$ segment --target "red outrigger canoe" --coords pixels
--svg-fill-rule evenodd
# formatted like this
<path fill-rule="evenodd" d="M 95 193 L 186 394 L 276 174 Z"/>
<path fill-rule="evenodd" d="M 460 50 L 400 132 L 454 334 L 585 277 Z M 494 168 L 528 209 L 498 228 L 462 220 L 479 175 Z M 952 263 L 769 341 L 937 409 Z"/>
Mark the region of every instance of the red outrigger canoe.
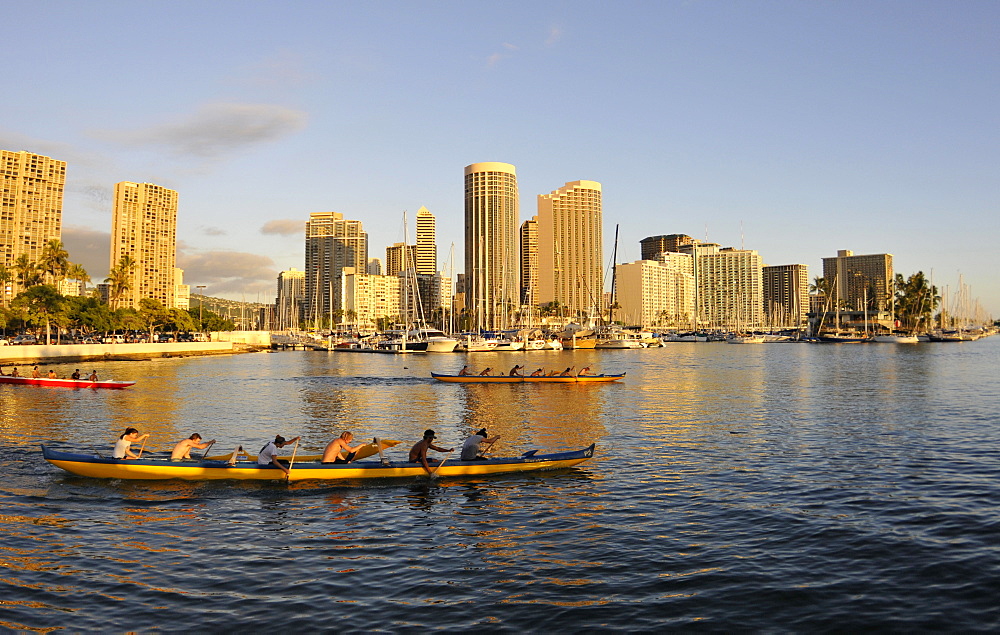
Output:
<path fill-rule="evenodd" d="M 121 389 L 135 384 L 135 382 L 108 380 L 91 381 L 87 379 L 73 380 L 75 379 L 65 379 L 35 378 L 27 377 L 2 375 L 0 378 L 0 384 L 12 384 L 31 385 L 49 387 L 78 388 L 98 388 Z"/>

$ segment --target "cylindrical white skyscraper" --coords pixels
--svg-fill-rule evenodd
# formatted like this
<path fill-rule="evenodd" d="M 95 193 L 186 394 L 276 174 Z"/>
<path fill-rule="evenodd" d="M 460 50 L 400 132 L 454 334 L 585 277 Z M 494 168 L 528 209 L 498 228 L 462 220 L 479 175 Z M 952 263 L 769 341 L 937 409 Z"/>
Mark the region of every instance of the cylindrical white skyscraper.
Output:
<path fill-rule="evenodd" d="M 469 164 L 465 169 L 465 257 L 466 305 L 476 318 L 476 327 L 502 328 L 510 324 L 511 315 L 519 308 L 518 230 L 519 216 L 519 202 L 515 168 L 511 164 L 495 162 Z"/>

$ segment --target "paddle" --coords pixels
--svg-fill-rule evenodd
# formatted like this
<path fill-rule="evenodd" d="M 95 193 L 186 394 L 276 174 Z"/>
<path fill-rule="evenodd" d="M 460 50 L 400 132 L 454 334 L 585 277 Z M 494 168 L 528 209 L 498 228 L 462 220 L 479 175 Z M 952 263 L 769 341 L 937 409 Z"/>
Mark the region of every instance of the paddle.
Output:
<path fill-rule="evenodd" d="M 430 478 L 434 478 L 438 471 L 445 462 L 451 455 L 455 450 L 451 450 L 441 461 L 429 475 Z"/>
<path fill-rule="evenodd" d="M 293 449 L 293 453 L 290 462 L 288 471 L 286 474 L 286 481 L 290 480 L 290 472 L 294 463 L 299 443 L 299 439 L 297 438 Z"/>
<path fill-rule="evenodd" d="M 493 445 L 500 439 L 497 439 L 487 444 L 486 445 L 485 449 L 481 449 L 479 453 L 481 456 L 486 454 L 487 452 L 492 451 Z"/>
<path fill-rule="evenodd" d="M 148 438 L 149 434 L 147 434 L 144 438 L 140 448 L 140 450 L 137 456 L 137 459 L 140 459 L 143 452 L 146 441 Z"/>
<path fill-rule="evenodd" d="M 214 440 L 209 443 L 209 444 L 205 449 L 202 456 L 200 460 L 204 460 L 207 456 L 209 449 L 215 444 L 215 440 Z"/>

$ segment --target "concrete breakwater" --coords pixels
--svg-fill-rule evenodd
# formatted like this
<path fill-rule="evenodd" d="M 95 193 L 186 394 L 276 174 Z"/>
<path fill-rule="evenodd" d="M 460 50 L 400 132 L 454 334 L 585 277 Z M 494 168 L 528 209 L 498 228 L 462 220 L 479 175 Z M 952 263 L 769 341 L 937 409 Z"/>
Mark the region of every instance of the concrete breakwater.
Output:
<path fill-rule="evenodd" d="M 145 359 L 205 355 L 226 354 L 245 351 L 249 348 L 229 341 L 202 342 L 111 344 L 30 345 L 10 346 L 0 346 L 0 364 L 12 366 L 39 363 L 65 362 L 98 360 Z"/>

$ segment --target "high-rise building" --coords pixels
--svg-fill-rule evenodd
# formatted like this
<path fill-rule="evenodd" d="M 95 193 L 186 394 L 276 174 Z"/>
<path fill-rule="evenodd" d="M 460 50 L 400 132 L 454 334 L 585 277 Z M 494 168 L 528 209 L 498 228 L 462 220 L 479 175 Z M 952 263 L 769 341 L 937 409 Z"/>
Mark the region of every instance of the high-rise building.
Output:
<path fill-rule="evenodd" d="M 467 165 L 464 172 L 465 212 L 465 265 L 467 310 L 471 311 L 477 326 L 495 328 L 507 326 L 513 313 L 519 306 L 519 287 L 517 234 L 519 218 L 519 201 L 515 168 L 511 164 L 496 162 L 486 162 Z"/>
<path fill-rule="evenodd" d="M 38 262 L 45 244 L 50 240 L 61 239 L 61 221 L 66 162 L 23 151 L 12 151 L 0 150 L 0 236 L 0 264 L 11 270 L 15 260 L 24 253 L 30 262 Z M 6 305 L 21 289 L 16 278 L 0 287 L 0 306 Z"/>
<path fill-rule="evenodd" d="M 828 290 L 839 302 L 841 308 L 855 310 L 871 309 L 881 311 L 886 310 L 891 302 L 890 294 L 894 275 L 893 266 L 893 256 L 888 254 L 854 255 L 851 250 L 838 250 L 837 257 L 823 258 L 823 277 Z"/>
<path fill-rule="evenodd" d="M 557 302 L 572 316 L 598 315 L 601 311 L 604 290 L 603 261 L 602 187 L 599 182 L 582 180 L 568 183 L 549 194 L 538 196 L 537 232 L 538 238 L 537 296 L 534 301 L 538 304 Z"/>
<path fill-rule="evenodd" d="M 520 289 L 522 305 L 534 305 L 538 292 L 537 282 L 538 272 L 538 227 L 537 216 L 523 222 L 520 229 Z"/>
<path fill-rule="evenodd" d="M 396 275 L 408 269 L 415 269 L 417 258 L 417 246 L 403 243 L 395 243 L 386 248 L 386 266 L 385 275 Z"/>
<path fill-rule="evenodd" d="M 148 298 L 159 301 L 164 307 L 171 308 L 175 306 L 175 284 L 176 234 L 178 203 L 178 192 L 151 183 L 119 182 L 115 187 L 109 268 L 115 270 L 125 255 L 133 260 L 131 287 L 116 302 L 117 307 L 138 308 L 140 300 Z"/>
<path fill-rule="evenodd" d="M 738 250 L 730 248 L 722 248 L 716 243 L 694 243 L 680 247 L 681 253 L 691 253 L 694 257 L 696 315 L 699 326 L 735 330 L 758 328 L 763 325 L 763 303 L 762 260 L 755 250 Z"/>
<path fill-rule="evenodd" d="M 764 289 L 763 294 L 766 320 L 769 325 L 779 327 L 797 327 L 805 324 L 810 307 L 808 271 L 808 266 L 801 264 L 764 266 L 762 272 Z"/>
<path fill-rule="evenodd" d="M 303 304 L 305 296 L 305 272 L 290 268 L 289 270 L 280 272 L 277 281 L 277 292 L 275 304 L 276 312 L 276 329 L 281 330 L 298 329 L 303 313 Z"/>
<path fill-rule="evenodd" d="M 672 234 L 648 237 L 640 241 L 641 251 L 641 258 L 644 260 L 656 260 L 659 254 L 665 252 L 681 252 L 681 247 L 699 242 L 687 235 L 683 234 Z"/>
<path fill-rule="evenodd" d="M 368 237 L 360 221 L 344 219 L 343 214 L 336 212 L 313 212 L 306 224 L 306 299 L 305 318 L 312 323 L 332 325 L 335 311 L 343 310 L 341 299 L 342 273 L 345 268 L 352 268 L 355 272 L 364 271 L 368 263 Z"/>
<path fill-rule="evenodd" d="M 398 321 L 400 313 L 401 285 L 404 280 L 398 276 L 362 274 L 357 272 L 352 268 L 345 268 L 343 272 L 343 290 L 345 321 L 356 326 L 358 330 L 369 331 L 378 328 L 380 320 L 392 323 Z"/>
<path fill-rule="evenodd" d="M 438 273 L 437 260 L 436 231 L 436 217 L 423 206 L 417 211 L 416 220 L 416 270 L 418 274 L 431 275 Z"/>
<path fill-rule="evenodd" d="M 694 298 L 695 288 L 693 256 L 681 253 L 661 252 L 658 261 L 641 260 L 616 266 L 616 294 L 619 307 L 616 314 L 625 324 L 652 327 L 692 328 L 694 324 Z"/>
<path fill-rule="evenodd" d="M 382 260 L 376 257 L 377 258 L 369 258 L 366 273 L 370 275 L 382 275 L 383 273 Z"/>

